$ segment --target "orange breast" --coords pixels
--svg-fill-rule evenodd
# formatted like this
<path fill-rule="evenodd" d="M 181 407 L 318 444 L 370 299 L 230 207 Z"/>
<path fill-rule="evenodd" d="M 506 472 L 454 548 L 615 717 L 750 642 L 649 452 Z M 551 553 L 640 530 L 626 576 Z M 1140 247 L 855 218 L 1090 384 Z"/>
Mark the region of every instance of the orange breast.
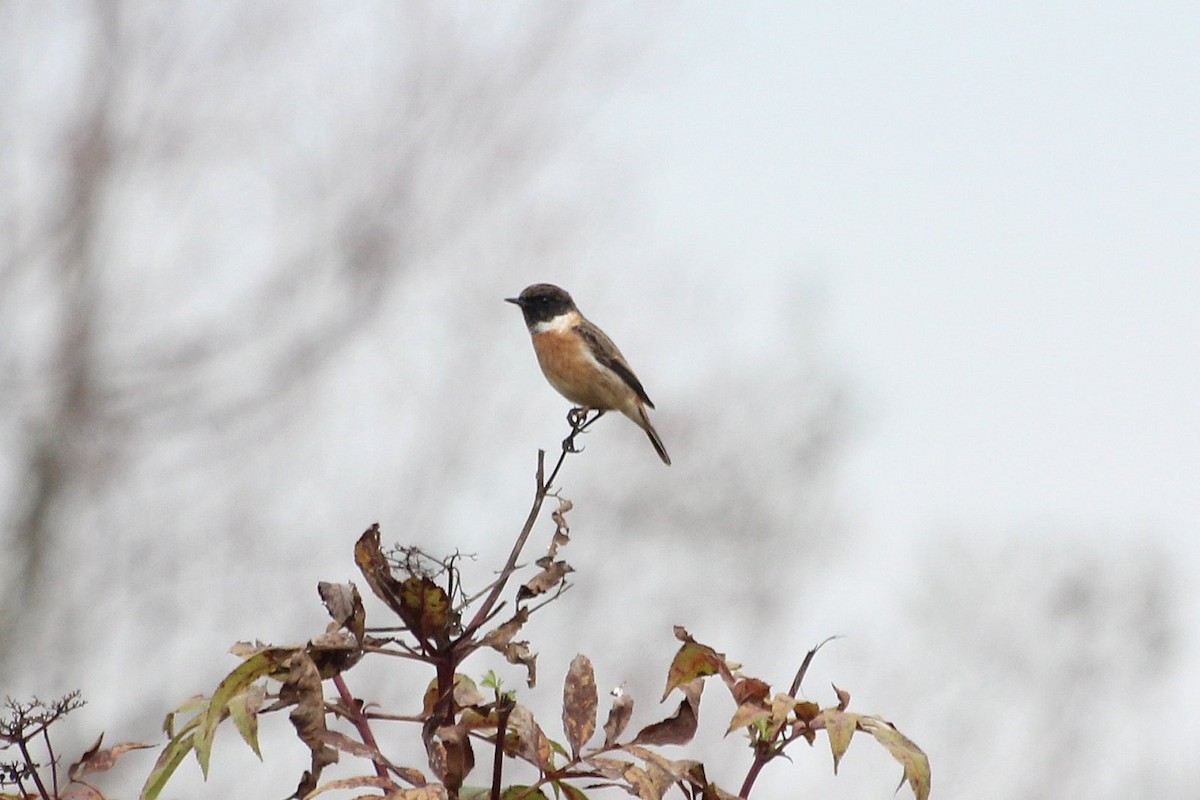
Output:
<path fill-rule="evenodd" d="M 547 331 L 533 335 L 533 343 L 541 369 L 548 381 L 560 394 L 576 405 L 598 410 L 623 410 L 636 404 L 636 396 L 619 376 L 599 364 L 591 355 L 582 339 L 570 332 Z"/>

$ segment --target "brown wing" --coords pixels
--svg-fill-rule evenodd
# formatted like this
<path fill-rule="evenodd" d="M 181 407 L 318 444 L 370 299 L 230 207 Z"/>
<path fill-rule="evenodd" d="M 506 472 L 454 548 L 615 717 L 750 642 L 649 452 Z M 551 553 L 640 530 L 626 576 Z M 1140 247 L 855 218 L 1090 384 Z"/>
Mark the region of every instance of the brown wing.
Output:
<path fill-rule="evenodd" d="M 598 362 L 618 375 L 637 395 L 650 408 L 655 408 L 639 380 L 628 365 L 616 345 L 596 326 L 585 320 L 574 328 L 583 339 Z"/>

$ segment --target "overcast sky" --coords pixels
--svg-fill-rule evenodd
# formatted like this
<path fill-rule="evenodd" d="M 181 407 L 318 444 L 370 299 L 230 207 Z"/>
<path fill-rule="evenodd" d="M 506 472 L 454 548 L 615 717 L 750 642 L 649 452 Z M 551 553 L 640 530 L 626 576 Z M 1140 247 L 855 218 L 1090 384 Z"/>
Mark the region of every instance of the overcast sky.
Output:
<path fill-rule="evenodd" d="M 1188 3 L 804 4 L 780 2 L 680 14 L 656 42 L 632 96 L 610 106 L 613 135 L 653 150 L 658 168 L 647 173 L 656 230 L 725 267 L 720 291 L 770 294 L 803 274 L 821 288 L 829 348 L 851 385 L 859 426 L 845 488 L 873 527 L 910 536 L 932 527 L 982 521 L 1044 533 L 1133 532 L 1163 537 L 1194 554 L 1200 526 L 1200 183 L 1200 60 L 1196 56 L 1200 8 Z"/>

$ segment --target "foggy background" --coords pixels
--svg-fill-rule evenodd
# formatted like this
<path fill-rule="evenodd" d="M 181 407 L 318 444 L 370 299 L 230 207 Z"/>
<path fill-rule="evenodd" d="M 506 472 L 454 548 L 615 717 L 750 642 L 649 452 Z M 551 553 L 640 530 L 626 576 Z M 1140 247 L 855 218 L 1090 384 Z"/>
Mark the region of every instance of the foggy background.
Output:
<path fill-rule="evenodd" d="M 520 670 L 472 659 L 476 675 L 495 665 L 556 737 L 562 675 L 576 651 L 591 656 L 602 689 L 624 683 L 639 701 L 634 726 L 660 719 L 675 705 L 657 706 L 677 624 L 782 689 L 809 647 L 834 633 L 803 686 L 810 699 L 832 703 L 831 680 L 852 693 L 852 708 L 889 718 L 931 756 L 935 797 L 1195 797 L 1200 787 L 1197 669 L 1200 406 L 1200 61 L 1200 10 L 1187 4 L 743 4 L 722 8 L 660 4 L 8 3 L 0 4 L 0 689 L 15 698 L 81 689 L 89 705 L 53 729 L 67 763 L 96 737 L 159 743 L 161 716 L 189 695 L 210 691 L 237 661 L 225 651 L 235 640 L 304 641 L 326 624 L 315 583 L 357 579 L 351 545 L 376 520 L 389 541 L 479 554 L 467 575 L 480 586 L 503 561 L 531 500 L 536 448 L 557 449 L 568 406 L 541 379 L 518 310 L 500 301 L 533 281 L 558 282 L 618 342 L 660 409 L 653 417 L 675 464 L 665 469 L 634 425 L 606 417 L 558 481 L 571 501 L 573 588 L 525 628 L 540 656 L 538 690 L 525 691 Z M 163 797 L 283 796 L 308 762 L 284 715 L 264 719 L 262 765 L 226 730 L 207 785 L 189 759 Z M 862 737 L 833 776 L 826 742 L 767 767 L 753 796 L 890 797 L 901 768 Z M 701 706 L 711 777 L 735 792 L 751 760 L 740 736 L 718 740 L 733 707 L 714 685 Z M 354 693 L 411 714 L 428 674 L 366 663 L 346 675 Z M 132 797 L 156 756 L 130 754 L 101 785 Z M 413 730 L 376 728 L 395 760 L 425 768 Z M 546 519 L 528 552 L 543 548 L 553 526 Z M 370 600 L 369 623 L 390 623 Z"/>

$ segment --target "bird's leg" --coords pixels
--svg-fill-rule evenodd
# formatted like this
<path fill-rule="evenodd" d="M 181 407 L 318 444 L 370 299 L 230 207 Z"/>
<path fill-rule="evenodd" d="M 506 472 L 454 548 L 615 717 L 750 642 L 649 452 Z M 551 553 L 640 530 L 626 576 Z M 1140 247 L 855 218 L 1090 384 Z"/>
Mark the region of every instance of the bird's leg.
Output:
<path fill-rule="evenodd" d="M 575 446 L 575 437 L 585 430 L 605 413 L 602 409 L 592 419 L 587 419 L 589 409 L 585 407 L 575 407 L 567 414 L 567 420 L 572 429 L 571 434 L 563 441 L 562 446 L 565 452 L 572 453 L 582 452 L 583 448 Z"/>

